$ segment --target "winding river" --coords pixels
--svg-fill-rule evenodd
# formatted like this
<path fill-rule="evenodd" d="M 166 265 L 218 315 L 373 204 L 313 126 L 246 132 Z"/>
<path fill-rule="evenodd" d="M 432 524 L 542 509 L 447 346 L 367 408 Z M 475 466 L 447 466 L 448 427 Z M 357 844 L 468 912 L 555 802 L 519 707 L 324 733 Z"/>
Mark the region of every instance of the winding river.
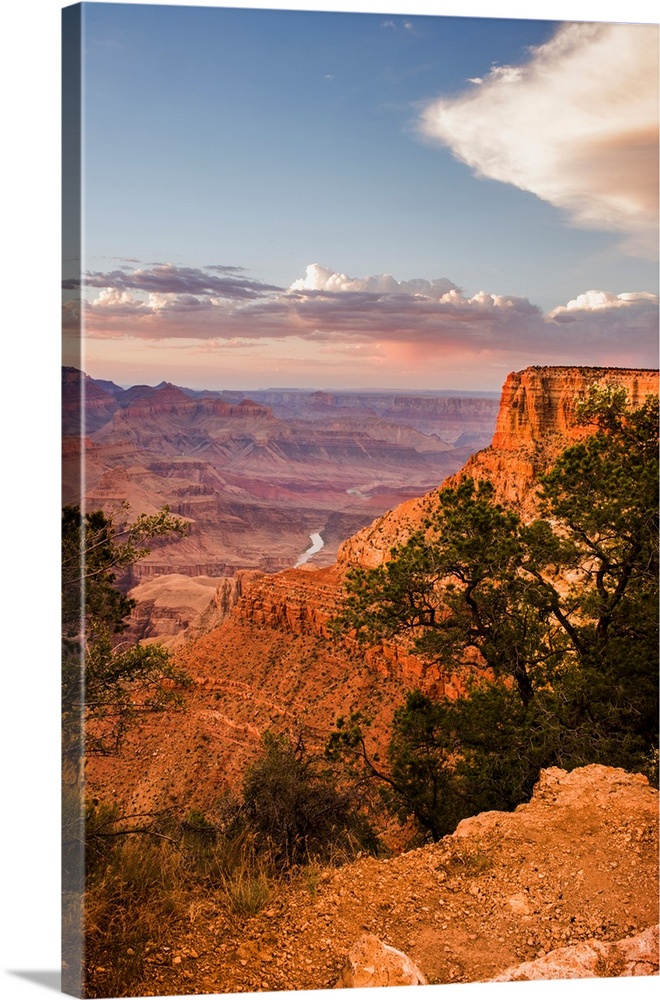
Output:
<path fill-rule="evenodd" d="M 314 532 L 309 536 L 312 543 L 310 547 L 303 552 L 298 558 L 294 566 L 294 569 L 304 564 L 315 554 L 321 550 L 324 544 L 324 541 L 319 532 Z"/>

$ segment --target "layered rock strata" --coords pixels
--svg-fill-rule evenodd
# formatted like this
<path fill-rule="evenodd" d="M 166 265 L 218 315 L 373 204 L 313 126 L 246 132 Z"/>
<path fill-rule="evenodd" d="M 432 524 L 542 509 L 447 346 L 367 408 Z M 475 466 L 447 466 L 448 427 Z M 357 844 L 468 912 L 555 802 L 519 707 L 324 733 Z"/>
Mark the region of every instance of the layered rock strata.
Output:
<path fill-rule="evenodd" d="M 340 655 L 342 647 L 353 657 L 359 657 L 374 674 L 392 679 L 404 688 L 420 687 L 433 697 L 452 696 L 458 692 L 457 682 L 436 666 L 426 663 L 411 653 L 401 644 L 394 641 L 384 641 L 376 646 L 362 647 L 353 639 L 344 636 L 338 644 L 331 624 L 341 609 L 343 594 L 343 574 L 336 566 L 320 570 L 291 570 L 270 576 L 264 575 L 255 579 L 237 602 L 232 616 L 235 621 L 265 630 L 270 630 L 337 643 L 337 650 Z"/>
<path fill-rule="evenodd" d="M 495 433 L 491 445 L 470 458 L 459 472 L 447 479 L 443 485 L 452 485 L 465 476 L 490 481 L 494 486 L 498 500 L 527 514 L 534 512 L 537 476 L 549 468 L 561 451 L 571 443 L 585 438 L 594 432 L 594 427 L 578 423 L 578 403 L 586 399 L 592 386 L 614 386 L 626 389 L 632 407 L 640 406 L 647 397 L 658 393 L 658 372 L 653 370 L 571 367 L 532 367 L 509 374 L 503 388 Z M 405 541 L 409 534 L 421 526 L 426 512 L 437 496 L 437 489 L 423 497 L 413 499 L 388 512 L 348 540 L 339 550 L 338 561 L 341 566 L 356 565 L 370 568 L 382 564 L 388 557 L 392 547 Z"/>

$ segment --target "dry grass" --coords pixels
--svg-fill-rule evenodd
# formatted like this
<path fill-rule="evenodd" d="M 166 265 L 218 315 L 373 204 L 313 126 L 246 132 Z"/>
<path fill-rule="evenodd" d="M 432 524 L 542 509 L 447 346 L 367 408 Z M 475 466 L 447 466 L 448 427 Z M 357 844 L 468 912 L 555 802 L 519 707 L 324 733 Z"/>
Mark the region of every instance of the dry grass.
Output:
<path fill-rule="evenodd" d="M 189 924 L 212 892 L 215 901 L 237 915 L 248 916 L 258 913 L 270 900 L 278 884 L 273 859 L 263 852 L 257 854 L 249 838 L 242 834 L 231 837 L 218 834 L 213 828 L 159 819 L 150 832 L 127 833 L 127 824 L 111 812 L 102 809 L 91 812 L 88 822 L 87 878 L 84 899 L 85 971 L 85 990 L 88 997 L 131 996 L 138 992 L 145 977 L 145 962 L 161 959 L 160 950 L 170 943 L 178 925 Z"/>
<path fill-rule="evenodd" d="M 245 868 L 235 872 L 225 880 L 224 891 L 231 910 L 239 915 L 248 916 L 255 915 L 264 908 L 272 896 L 274 886 L 265 871 L 261 870 L 256 871 Z"/>
<path fill-rule="evenodd" d="M 168 814 L 122 817 L 113 807 L 91 806 L 86 813 L 86 875 L 84 901 L 85 985 L 87 997 L 132 996 L 148 978 L 147 973 L 150 963 L 167 963 L 171 942 L 188 926 L 201 901 L 213 900 L 213 904 L 238 918 L 256 915 L 267 905 L 284 881 L 301 880 L 313 896 L 320 879 L 320 864 L 338 866 L 359 855 L 362 842 L 354 831 L 339 824 L 315 832 L 315 838 L 288 838 L 285 843 L 275 835 L 290 815 L 299 799 L 270 796 L 282 814 L 267 815 L 271 825 L 257 822 L 264 816 L 233 802 L 219 801 L 212 822 L 196 809 L 183 820 Z M 326 786 L 317 783 L 305 792 L 318 798 Z M 330 805 L 336 807 L 337 792 L 330 788 Z"/>
<path fill-rule="evenodd" d="M 86 977 L 89 996 L 130 996 L 133 988 L 142 978 L 145 957 L 153 947 L 158 945 L 173 922 L 184 914 L 187 901 L 187 888 L 181 852 L 168 842 L 153 843 L 143 835 L 128 835 L 110 849 L 104 869 L 97 859 L 94 873 L 88 880 L 85 896 L 84 915 L 86 946 Z"/>

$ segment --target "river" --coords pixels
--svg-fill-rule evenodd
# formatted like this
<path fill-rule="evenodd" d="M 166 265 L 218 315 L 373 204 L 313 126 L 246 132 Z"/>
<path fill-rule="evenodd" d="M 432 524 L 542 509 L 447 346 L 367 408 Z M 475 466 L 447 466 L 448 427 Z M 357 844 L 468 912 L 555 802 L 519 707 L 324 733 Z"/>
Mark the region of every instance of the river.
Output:
<path fill-rule="evenodd" d="M 298 558 L 294 566 L 294 569 L 304 564 L 315 554 L 321 550 L 324 544 L 324 541 L 319 532 L 314 532 L 309 536 L 312 543 L 310 547 L 303 552 Z"/>

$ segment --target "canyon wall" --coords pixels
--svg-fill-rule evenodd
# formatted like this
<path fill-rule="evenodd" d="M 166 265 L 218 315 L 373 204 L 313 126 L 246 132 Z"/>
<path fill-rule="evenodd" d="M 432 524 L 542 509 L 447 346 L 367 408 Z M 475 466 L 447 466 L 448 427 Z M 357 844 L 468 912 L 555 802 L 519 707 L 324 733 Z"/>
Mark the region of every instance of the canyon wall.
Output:
<path fill-rule="evenodd" d="M 338 640 L 332 629 L 332 620 L 340 613 L 343 594 L 343 573 L 339 567 L 333 566 L 318 570 L 310 569 L 289 570 L 272 575 L 255 576 L 236 602 L 232 615 L 234 621 L 266 631 L 272 630 L 334 643 L 336 655 L 341 655 L 342 648 L 353 658 L 359 657 L 370 671 L 381 677 L 387 677 L 406 688 L 416 686 L 422 688 L 430 695 L 437 697 L 454 694 L 457 689 L 452 679 L 441 672 L 437 666 L 430 666 L 407 651 L 406 646 L 395 641 L 385 641 L 375 647 L 366 647 L 347 637 Z"/>
<path fill-rule="evenodd" d="M 535 506 L 536 481 L 539 473 L 547 470 L 565 447 L 593 433 L 595 427 L 578 423 L 577 404 L 586 399 L 592 386 L 613 386 L 625 388 L 631 405 L 637 407 L 649 396 L 658 393 L 658 372 L 654 370 L 574 367 L 532 367 L 509 374 L 503 387 L 495 432 L 491 445 L 471 457 L 459 472 L 445 480 L 444 486 L 452 485 L 465 476 L 489 480 L 495 487 L 498 500 L 517 509 L 524 515 L 533 513 Z M 437 498 L 437 489 L 424 496 L 411 500 L 386 513 L 345 542 L 339 551 L 338 561 L 342 566 L 355 565 L 372 568 L 386 561 L 392 547 L 404 541 L 410 533 L 420 527 L 426 510 Z"/>
<path fill-rule="evenodd" d="M 250 394 L 254 399 L 271 407 L 275 416 L 288 419 L 294 417 L 315 421 L 322 421 L 334 417 L 346 417 L 349 413 L 371 414 L 400 425 L 408 426 L 426 434 L 436 435 L 458 447 L 477 441 L 476 447 L 482 446 L 490 441 L 495 423 L 499 401 L 494 394 L 446 393 L 428 394 L 398 394 L 371 392 L 335 392 L 319 391 L 313 392 L 277 390 L 261 390 Z M 240 393 L 226 393 L 228 398 L 242 398 Z"/>
<path fill-rule="evenodd" d="M 562 450 L 569 445 L 594 433 L 594 425 L 578 423 L 578 403 L 586 399 L 593 386 L 612 386 L 626 389 L 630 406 L 637 409 L 649 395 L 658 394 L 658 372 L 651 370 L 571 367 L 552 368 L 535 367 L 510 374 L 503 388 L 496 429 L 491 446 L 469 460 L 460 474 L 489 479 L 495 485 L 499 499 L 526 512 L 533 507 L 535 478 L 548 469 Z"/>

